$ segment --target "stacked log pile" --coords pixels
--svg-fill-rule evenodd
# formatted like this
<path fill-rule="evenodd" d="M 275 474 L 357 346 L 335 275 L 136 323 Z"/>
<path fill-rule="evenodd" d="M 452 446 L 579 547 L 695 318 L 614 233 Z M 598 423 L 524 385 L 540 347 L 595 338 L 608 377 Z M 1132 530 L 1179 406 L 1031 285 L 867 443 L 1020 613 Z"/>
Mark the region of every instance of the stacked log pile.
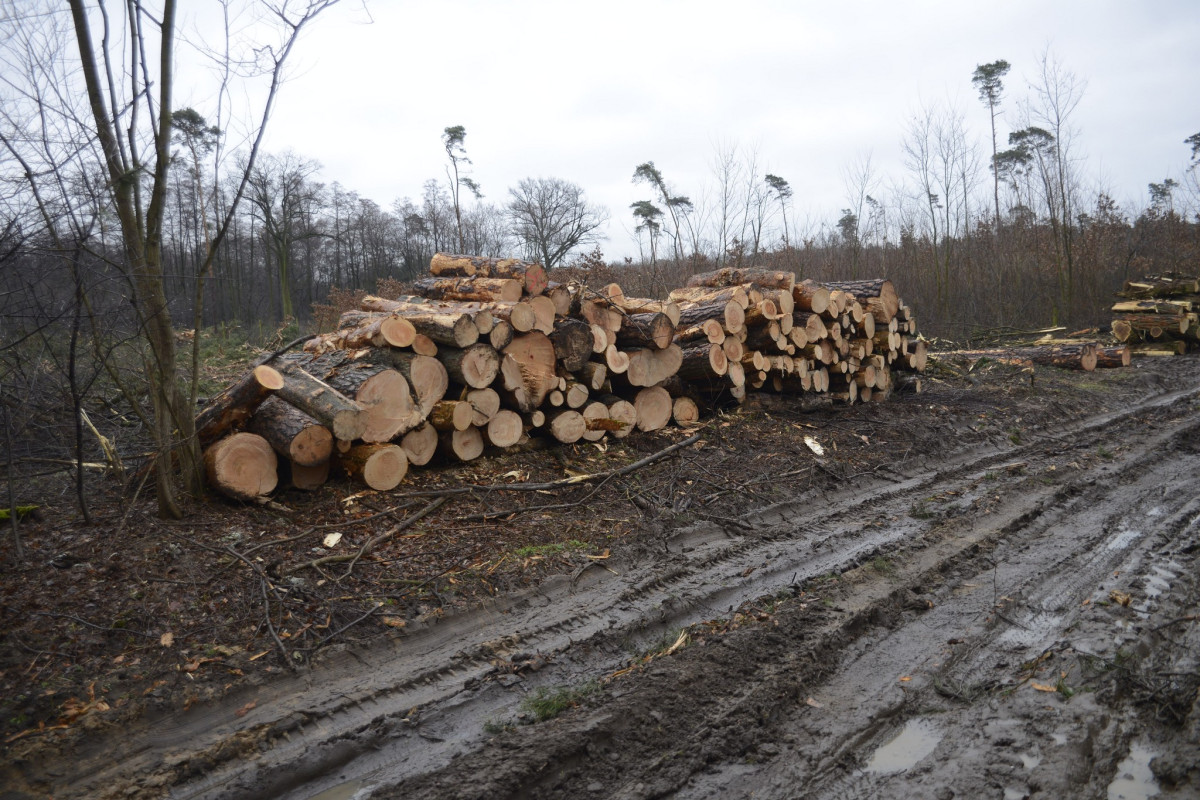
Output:
<path fill-rule="evenodd" d="M 729 268 L 696 276 L 664 300 L 627 297 L 616 283 L 594 290 L 551 283 L 540 264 L 516 260 L 438 254 L 410 297 L 364 297 L 360 308 L 343 314 L 336 331 L 309 338 L 301 352 L 283 354 L 256 365 L 201 412 L 196 422 L 212 487 L 229 496 L 248 500 L 273 490 L 279 469 L 294 487 L 314 489 L 334 470 L 381 491 L 395 487 L 412 467 L 435 459 L 469 461 L 491 448 L 512 448 L 537 435 L 567 444 L 696 423 L 703 412 L 743 401 L 748 391 L 767 391 L 848 403 L 885 400 L 896 385 L 894 371 L 923 372 L 927 355 L 912 313 L 885 279 L 826 284 L 799 281 L 789 272 Z"/>
<path fill-rule="evenodd" d="M 1113 334 L 1119 342 L 1130 343 L 1136 353 L 1169 355 L 1182 354 L 1200 342 L 1200 278 L 1176 273 L 1167 273 L 1162 275 L 1148 276 L 1136 281 L 1127 281 L 1117 296 L 1122 299 L 1111 307 L 1114 317 L 1111 324 Z"/>

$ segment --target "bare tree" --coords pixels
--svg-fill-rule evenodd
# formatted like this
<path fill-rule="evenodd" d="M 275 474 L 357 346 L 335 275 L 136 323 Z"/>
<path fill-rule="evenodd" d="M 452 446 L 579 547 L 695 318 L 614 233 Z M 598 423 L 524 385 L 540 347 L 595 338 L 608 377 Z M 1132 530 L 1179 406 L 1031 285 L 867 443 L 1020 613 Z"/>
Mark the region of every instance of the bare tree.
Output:
<path fill-rule="evenodd" d="M 978 90 L 980 99 L 988 106 L 990 117 L 992 144 L 992 166 L 994 181 L 995 223 L 998 228 L 1000 221 L 999 182 L 999 166 L 995 160 L 998 152 L 996 130 L 997 109 L 1003 93 L 1003 77 L 1009 72 L 1010 64 L 1003 59 L 985 64 L 978 65 L 973 73 L 972 82 Z"/>
<path fill-rule="evenodd" d="M 483 197 L 478 183 L 463 173 L 459 166 L 471 164 L 471 160 L 467 157 L 464 144 L 466 133 L 465 126 L 458 125 L 445 128 L 443 133 L 442 140 L 450 163 L 447 167 L 447 175 L 450 180 L 450 186 L 458 232 L 458 246 L 460 252 L 464 252 L 466 248 L 463 225 L 460 197 L 461 188 L 466 187 L 477 200 Z"/>
<path fill-rule="evenodd" d="M 3 15 L 23 32 L 21 38 L 4 41 L 5 61 L 28 67 L 20 72 L 6 72 L 6 85 L 16 110 L 5 115 L 4 145 L 29 166 L 22 177 L 31 196 L 41 197 L 42 219 L 50 230 L 56 217 L 46 189 L 63 186 L 72 174 L 85 178 L 71 190 L 84 186 L 93 193 L 102 242 L 109 234 L 108 220 L 115 216 L 119 246 L 116 259 L 129 281 L 130 300 L 147 347 L 145 375 L 152 407 L 147 415 L 157 449 L 154 470 L 160 513 L 181 516 L 171 464 L 178 463 L 185 490 L 196 496 L 202 492 L 200 454 L 193 433 L 193 410 L 177 379 L 175 342 L 167 300 L 163 256 L 164 224 L 174 128 L 172 103 L 175 71 L 176 0 L 165 0 L 155 11 L 138 2 L 121 3 L 116 14 L 109 14 L 110 3 L 69 0 L 69 17 L 49 3 L 37 9 L 8 3 Z M 248 161 L 251 165 L 282 76 L 282 68 L 301 30 L 335 0 L 310 0 L 297 6 L 286 2 L 262 4 L 281 37 L 258 51 L 258 73 L 271 79 Z M 235 194 L 210 243 L 204 266 L 210 263 L 229 226 L 241 192 Z M 99 23 L 98 38 L 91 28 Z M 44 81 L 51 73 L 58 81 Z"/>
<path fill-rule="evenodd" d="M 528 253 L 536 257 L 548 270 L 558 265 L 574 250 L 598 243 L 603 238 L 598 230 L 610 219 L 607 209 L 587 202 L 582 187 L 568 181 L 556 178 L 526 178 L 519 182 L 518 187 L 508 189 L 511 199 L 507 207 L 514 235 L 523 242 Z"/>

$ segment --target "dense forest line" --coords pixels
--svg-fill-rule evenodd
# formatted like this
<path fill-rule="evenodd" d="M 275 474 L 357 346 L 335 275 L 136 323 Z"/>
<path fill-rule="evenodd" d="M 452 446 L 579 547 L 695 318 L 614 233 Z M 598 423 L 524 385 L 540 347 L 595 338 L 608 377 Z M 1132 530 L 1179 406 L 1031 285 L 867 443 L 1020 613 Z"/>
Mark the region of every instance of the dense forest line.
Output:
<path fill-rule="evenodd" d="M 6 66 L 0 129 L 0 396 L 8 456 L 104 461 L 152 442 L 161 512 L 178 516 L 173 487 L 179 476 L 186 493 L 201 493 L 192 417 L 197 400 L 210 389 L 202 373 L 205 341 L 269 343 L 329 321 L 316 313 L 350 294 L 423 276 L 435 251 L 521 257 L 542 262 L 554 274 L 600 283 L 617 281 L 639 296 L 661 296 L 694 273 L 729 265 L 781 268 L 818 281 L 889 277 L 918 314 L 925 334 L 965 341 L 990 328 L 1103 327 L 1111 294 L 1127 279 L 1149 273 L 1196 269 L 1200 247 L 1200 132 L 1181 142 L 1179 179 L 1148 176 L 1149 203 L 1125 206 L 1087 169 L 1074 119 L 1085 84 L 1046 53 L 1016 101 L 1006 97 L 1007 61 L 981 64 L 967 77 L 981 103 L 968 110 L 947 102 L 926 105 L 892 131 L 880 120 L 881 136 L 896 137 L 905 160 L 901 174 L 882 174 L 867 155 L 844 165 L 844 201 L 824 215 L 801 217 L 793 180 L 768 171 L 768 154 L 734 144 L 717 145 L 698 185 L 680 185 L 652 160 L 629 165 L 629 179 L 642 196 L 626 209 L 607 209 L 589 200 L 585 188 L 561 177 L 530 177 L 485 198 L 480 184 L 488 166 L 471 162 L 466 128 L 448 125 L 442 135 L 445 158 L 419 190 L 384 207 L 340 184 L 323 182 L 320 163 L 295 151 L 266 152 L 260 145 L 287 58 L 301 31 L 336 0 L 307 0 L 276 20 L 275 39 L 237 69 L 266 88 L 258 120 L 230 120 L 226 109 L 175 108 L 170 71 L 175 2 L 167 0 L 159 17 L 136 5 L 125 20 L 77 0 L 68 9 L 23 16 L 0 46 Z M 992 141 L 983 145 L 969 135 L 968 114 L 988 115 Z M 612 242 L 611 229 L 629 229 L 628 242 Z M 607 259 L 603 248 L 638 255 Z"/>

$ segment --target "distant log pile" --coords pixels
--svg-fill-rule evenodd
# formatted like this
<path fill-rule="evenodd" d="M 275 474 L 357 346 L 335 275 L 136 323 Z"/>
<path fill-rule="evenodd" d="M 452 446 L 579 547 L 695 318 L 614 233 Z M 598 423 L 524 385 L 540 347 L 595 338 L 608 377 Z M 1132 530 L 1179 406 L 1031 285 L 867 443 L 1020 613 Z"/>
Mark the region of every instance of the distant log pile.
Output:
<path fill-rule="evenodd" d="M 436 254 L 428 277 L 416 282 L 411 297 L 364 297 L 360 309 L 343 314 L 336 331 L 311 338 L 303 349 L 256 365 L 204 409 L 196 420 L 212 487 L 231 497 L 249 499 L 274 489 L 278 469 L 292 486 L 313 490 L 334 470 L 379 491 L 394 488 L 410 469 L 435 460 L 469 461 L 491 448 L 508 449 L 539 435 L 566 444 L 696 423 L 703 413 L 742 402 L 750 390 L 796 395 L 801 406 L 815 397 L 843 403 L 884 401 L 897 385 L 896 371 L 924 372 L 926 344 L 917 338 L 916 318 L 886 279 L 817 284 L 780 271 L 732 267 L 694 276 L 665 300 L 629 297 L 614 283 L 598 289 L 553 283 L 539 264 L 516 260 Z"/>
<path fill-rule="evenodd" d="M 1117 294 L 1121 300 L 1112 306 L 1114 317 L 1111 324 L 1113 334 L 1119 342 L 1130 344 L 1135 353 L 1150 355 L 1172 355 L 1185 353 L 1189 348 L 1194 349 L 1200 340 L 1200 278 L 1172 272 L 1126 282 L 1122 291 Z"/>

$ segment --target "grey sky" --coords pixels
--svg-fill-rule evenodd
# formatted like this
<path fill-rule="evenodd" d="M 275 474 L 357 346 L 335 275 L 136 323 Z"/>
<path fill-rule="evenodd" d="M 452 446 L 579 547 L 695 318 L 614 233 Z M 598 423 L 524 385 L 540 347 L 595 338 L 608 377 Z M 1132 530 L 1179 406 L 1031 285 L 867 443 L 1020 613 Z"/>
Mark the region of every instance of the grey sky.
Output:
<path fill-rule="evenodd" d="M 1121 203 L 1143 203 L 1147 183 L 1183 173 L 1189 152 L 1182 139 L 1200 130 L 1200 4 L 1194 0 L 1146 2 L 811 2 L 619 0 L 601 3 L 443 0 L 348 0 L 318 21 L 301 43 L 292 82 L 284 88 L 267 143 L 271 151 L 289 147 L 324 164 L 321 176 L 388 207 L 398 196 L 418 197 L 424 180 L 445 177 L 440 134 L 447 125 L 466 126 L 466 147 L 487 201 L 499 203 L 523 176 L 556 176 L 576 182 L 614 215 L 604 250 L 610 257 L 632 253 L 630 203 L 651 195 L 630 181 L 635 165 L 652 159 L 678 191 L 698 201 L 712 181 L 711 166 L 718 142 L 757 151 L 760 168 L 791 181 L 800 224 L 833 223 L 846 203 L 843 171 L 868 153 L 884 181 L 904 180 L 900 143 L 907 119 L 923 105 L 949 102 L 963 109 L 981 148 L 989 150 L 987 113 L 969 80 L 976 65 L 1002 58 L 1010 62 L 1004 111 L 1016 123 L 1017 105 L 1044 49 L 1088 85 L 1074 119 L 1086 176 L 1102 183 Z M 1000 122 L 1001 146 L 1011 126 Z"/>

